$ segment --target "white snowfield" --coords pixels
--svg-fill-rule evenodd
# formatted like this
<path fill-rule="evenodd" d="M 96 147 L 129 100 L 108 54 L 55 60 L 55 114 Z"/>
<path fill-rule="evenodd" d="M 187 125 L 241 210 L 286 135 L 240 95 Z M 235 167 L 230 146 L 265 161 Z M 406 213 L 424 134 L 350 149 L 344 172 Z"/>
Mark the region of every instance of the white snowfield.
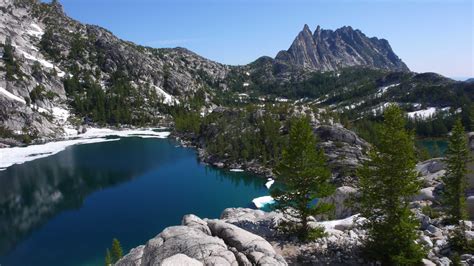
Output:
<path fill-rule="evenodd" d="M 264 196 L 253 199 L 252 201 L 257 208 L 259 209 L 263 207 L 268 204 L 271 204 L 275 202 L 273 198 L 270 196 Z"/>
<path fill-rule="evenodd" d="M 437 109 L 434 107 L 429 107 L 426 109 L 420 110 L 412 112 L 410 112 L 407 114 L 409 118 L 416 118 L 425 119 L 430 117 L 434 115 L 435 114 Z"/>
<path fill-rule="evenodd" d="M 26 104 L 26 101 L 22 98 L 15 95 L 5 89 L 1 87 L 0 88 L 0 93 L 4 95 L 5 96 L 10 99 L 21 103 Z"/>
<path fill-rule="evenodd" d="M 399 83 L 395 84 L 389 85 L 388 86 L 380 87 L 378 90 L 377 97 L 380 97 L 388 91 L 388 89 L 393 88 L 391 87 L 395 87 L 401 84 Z"/>
<path fill-rule="evenodd" d="M 231 169 L 228 171 L 233 172 L 244 172 L 244 170 L 242 169 Z"/>
<path fill-rule="evenodd" d="M 19 164 L 53 155 L 64 150 L 68 147 L 74 145 L 114 141 L 119 139 L 106 139 L 107 136 L 130 137 L 153 138 L 167 138 L 171 132 L 156 132 L 151 129 L 131 130 L 118 130 L 94 128 L 90 128 L 86 133 L 77 136 L 77 138 L 67 140 L 23 147 L 16 147 L 0 149 L 0 171 L 6 169 L 6 168 L 15 164 Z"/>
<path fill-rule="evenodd" d="M 44 32 L 37 24 L 33 23 L 30 24 L 30 28 L 31 29 L 27 30 L 27 34 L 28 34 L 35 37 L 40 38 L 41 38 L 44 33 Z"/>
<path fill-rule="evenodd" d="M 165 91 L 159 87 L 155 85 L 152 85 L 155 89 L 158 95 L 163 97 L 163 103 L 170 105 L 180 104 L 178 103 L 180 103 L 178 99 L 177 99 L 173 96 L 169 94 Z"/>
<path fill-rule="evenodd" d="M 379 104 L 379 105 L 375 107 L 371 110 L 374 115 L 376 115 L 378 113 L 382 113 L 388 106 L 393 105 L 398 105 L 397 103 L 393 102 L 384 102 L 386 103 Z"/>
<path fill-rule="evenodd" d="M 20 50 L 26 59 L 38 62 L 43 66 L 50 69 L 55 69 L 58 77 L 64 77 L 66 73 L 60 69 L 50 62 L 46 60 L 42 59 L 40 59 L 24 51 Z"/>

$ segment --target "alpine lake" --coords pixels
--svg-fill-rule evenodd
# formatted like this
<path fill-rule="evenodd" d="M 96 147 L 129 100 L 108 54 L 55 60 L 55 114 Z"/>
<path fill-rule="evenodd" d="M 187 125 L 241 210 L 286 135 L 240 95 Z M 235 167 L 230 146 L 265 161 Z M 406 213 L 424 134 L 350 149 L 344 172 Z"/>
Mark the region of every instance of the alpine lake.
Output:
<path fill-rule="evenodd" d="M 113 237 L 120 240 L 125 254 L 134 247 L 145 243 L 168 226 L 179 225 L 183 215 L 192 213 L 201 217 L 218 218 L 224 209 L 230 207 L 253 207 L 252 199 L 270 194 L 265 186 L 266 179 L 244 172 L 234 172 L 205 165 L 199 162 L 194 149 L 179 146 L 175 141 L 168 139 L 123 137 L 118 140 L 71 146 L 54 155 L 11 166 L 0 172 L 0 266 L 81 265 L 104 265 L 105 249 L 110 248 Z"/>

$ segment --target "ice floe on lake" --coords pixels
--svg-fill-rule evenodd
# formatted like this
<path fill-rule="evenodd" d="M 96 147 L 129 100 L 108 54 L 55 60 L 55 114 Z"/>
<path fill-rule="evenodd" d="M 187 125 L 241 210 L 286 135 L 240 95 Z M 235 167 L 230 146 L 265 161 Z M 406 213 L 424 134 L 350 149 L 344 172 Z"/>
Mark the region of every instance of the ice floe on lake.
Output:
<path fill-rule="evenodd" d="M 167 138 L 171 132 L 156 132 L 151 129 L 129 130 L 116 130 L 105 128 L 89 128 L 86 133 L 78 135 L 73 139 L 46 143 L 44 144 L 32 145 L 24 147 L 16 147 L 0 149 L 0 170 L 5 170 L 6 168 L 15 164 L 19 164 L 53 155 L 65 149 L 70 146 L 82 144 L 88 144 L 102 142 L 114 141 L 119 139 L 107 139 L 106 136 L 130 137 L 153 138 Z"/>
<path fill-rule="evenodd" d="M 273 198 L 270 196 L 263 196 L 253 199 L 252 201 L 256 208 L 260 209 L 269 204 L 273 204 L 275 202 Z"/>
<path fill-rule="evenodd" d="M 276 180 L 274 180 L 270 178 L 269 178 L 267 182 L 266 181 L 265 186 L 268 188 L 266 189 L 270 189 L 273 184 L 275 181 Z"/>

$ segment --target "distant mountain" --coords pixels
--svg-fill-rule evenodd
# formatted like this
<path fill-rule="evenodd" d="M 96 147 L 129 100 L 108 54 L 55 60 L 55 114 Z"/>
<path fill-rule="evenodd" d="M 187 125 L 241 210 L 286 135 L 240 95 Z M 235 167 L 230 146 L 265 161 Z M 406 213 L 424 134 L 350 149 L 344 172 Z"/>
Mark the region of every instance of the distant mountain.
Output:
<path fill-rule="evenodd" d="M 334 31 L 321 29 L 319 25 L 313 34 L 307 24 L 298 35 L 288 50 L 279 52 L 275 59 L 279 61 L 295 65 L 314 70 L 328 71 L 341 69 L 341 68 L 357 66 L 397 71 L 409 71 L 408 67 L 403 62 L 393 51 L 387 40 L 375 38 L 369 38 L 359 30 L 355 30 L 349 26 L 342 27 Z"/>
<path fill-rule="evenodd" d="M 69 17 L 58 2 L 46 3 L 39 0 L 0 0 L 0 141 L 14 139 L 23 142 L 48 140 L 71 136 L 82 130 L 82 122 L 100 125 L 146 125 L 167 124 L 178 105 L 198 105 L 204 113 L 219 106 L 249 101 L 262 103 L 284 97 L 290 100 L 307 99 L 340 112 L 367 113 L 390 101 L 408 105 L 407 111 L 416 111 L 421 108 L 429 107 L 458 109 L 465 98 L 474 99 L 472 87 L 474 83 L 457 82 L 432 73 L 416 75 L 396 56 L 386 40 L 367 37 L 360 31 L 347 26 L 334 31 L 317 28 L 313 35 L 307 24 L 288 50 L 280 52 L 275 58 L 262 57 L 247 65 L 231 66 L 211 61 L 183 48 L 159 49 L 141 46 L 118 38 L 109 31 L 98 26 L 84 24 Z"/>
<path fill-rule="evenodd" d="M 468 78 L 470 79 L 466 79 L 465 82 L 470 83 L 474 83 L 474 78 Z"/>
<path fill-rule="evenodd" d="M 199 90 L 217 82 L 225 77 L 229 67 L 206 59 L 184 48 L 158 49 L 138 45 L 119 39 L 109 31 L 98 26 L 83 24 L 67 16 L 59 2 L 45 3 L 39 0 L 0 0 L 0 138 L 9 138 L 27 134 L 32 138 L 54 138 L 63 137 L 81 122 L 69 123 L 75 115 L 81 119 L 86 117 L 88 121 L 107 123 L 134 124 L 155 123 L 163 117 L 170 105 L 180 103 L 182 98 L 191 97 Z"/>

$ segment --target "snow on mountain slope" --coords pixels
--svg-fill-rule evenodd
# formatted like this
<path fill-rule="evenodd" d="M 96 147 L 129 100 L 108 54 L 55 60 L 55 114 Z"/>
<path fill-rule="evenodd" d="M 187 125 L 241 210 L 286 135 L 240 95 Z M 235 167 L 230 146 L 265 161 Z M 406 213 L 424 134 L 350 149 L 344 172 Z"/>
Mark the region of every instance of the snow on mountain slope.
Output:
<path fill-rule="evenodd" d="M 26 101 L 24 99 L 13 94 L 1 87 L 0 88 L 0 93 L 10 99 L 21 103 L 24 104 L 26 104 Z"/>

